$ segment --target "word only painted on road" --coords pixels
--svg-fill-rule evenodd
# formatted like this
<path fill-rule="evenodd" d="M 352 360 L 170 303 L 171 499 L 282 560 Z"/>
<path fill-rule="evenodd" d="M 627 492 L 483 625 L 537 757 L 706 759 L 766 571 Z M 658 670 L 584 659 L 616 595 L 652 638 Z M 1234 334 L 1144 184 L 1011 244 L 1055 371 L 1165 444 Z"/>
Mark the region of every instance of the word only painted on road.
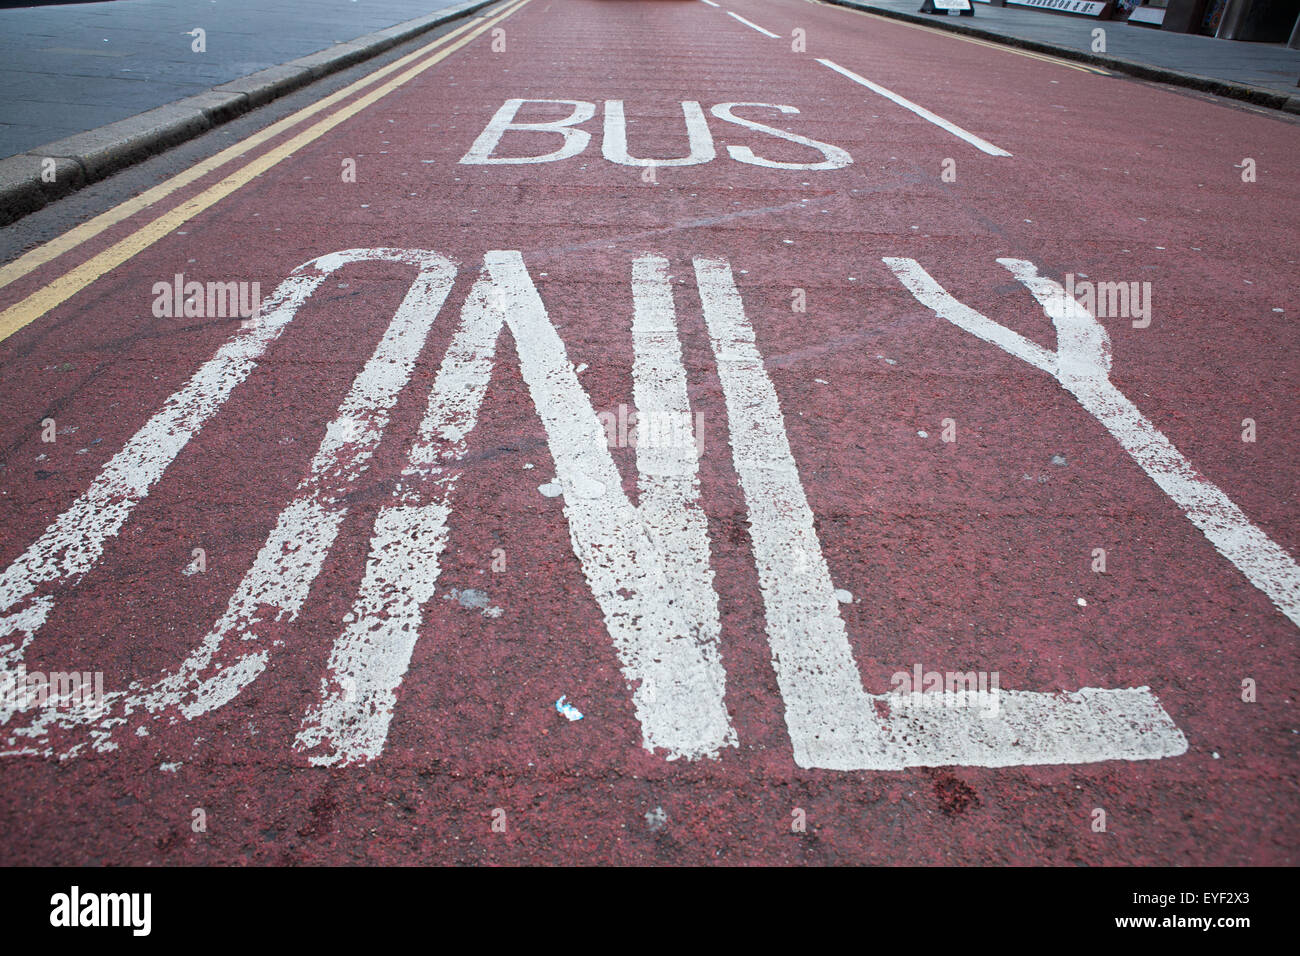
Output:
<path fill-rule="evenodd" d="M 549 163 L 581 155 L 590 144 L 592 134 L 580 126 L 594 118 L 598 106 L 590 101 L 547 99 L 508 99 L 492 118 L 459 163 L 470 165 L 509 165 Z M 603 135 L 600 152 L 608 162 L 631 167 L 673 167 L 698 165 L 713 161 L 718 153 L 703 108 L 698 101 L 681 101 L 680 106 L 685 122 L 688 153 L 684 156 L 638 158 L 629 154 L 625 110 L 623 100 L 603 101 Z M 799 114 L 794 106 L 752 102 L 731 102 L 714 105 L 710 111 L 717 120 L 806 148 L 820 154 L 820 160 L 804 162 L 781 161 L 763 157 L 747 146 L 727 144 L 726 152 L 735 162 L 775 169 L 809 171 L 840 169 L 853 163 L 847 150 L 735 114 L 736 109 L 776 111 L 781 114 Z M 559 105 L 570 110 L 568 117 L 522 123 L 516 118 L 525 104 Z M 561 137 L 554 149 L 532 155 L 494 155 L 509 133 L 514 149 L 536 148 L 539 133 Z M 522 137 L 522 144 L 512 141 Z"/>
<path fill-rule="evenodd" d="M 719 608 L 698 475 L 701 447 L 695 440 L 636 443 L 637 502 L 625 494 L 605 426 L 580 381 L 519 251 L 487 252 L 440 365 L 397 487 L 374 519 L 363 579 L 333 645 L 316 699 L 303 716 L 294 747 L 315 765 L 361 764 L 380 757 L 428 603 L 434 597 L 468 447 L 506 330 L 554 460 L 570 541 L 627 678 L 644 748 L 670 759 L 715 757 L 739 743 L 725 703 Z M 381 248 L 342 250 L 305 263 L 279 285 L 258 316 L 221 347 L 108 462 L 93 483 L 0 577 L 0 669 L 15 670 L 61 594 L 89 572 L 178 454 L 215 414 L 328 276 L 350 264 L 379 260 L 405 264 L 417 273 L 370 359 L 358 373 L 300 483 L 217 621 L 178 668 L 103 694 L 93 710 L 0 703 L 0 754 L 72 755 L 113 750 L 152 721 L 190 720 L 227 705 L 262 674 L 276 645 L 271 631 L 296 620 L 348 514 L 353 484 L 368 467 L 457 274 L 455 262 L 433 251 Z M 865 691 L 780 408 L 728 260 L 697 256 L 692 267 L 727 414 L 730 454 L 743 493 L 770 648 L 795 761 L 802 767 L 850 771 L 945 765 L 1000 766 L 1153 759 L 1183 754 L 1188 741 L 1147 687 L 1048 693 L 998 689 L 996 707 L 896 708 L 897 694 Z M 1300 623 L 1300 575 L 1293 560 L 1185 460 L 1109 380 L 1110 341 L 1098 321 L 1025 260 L 998 260 L 1033 294 L 1057 329 L 1054 353 L 956 302 L 915 260 L 883 260 L 911 293 L 939 316 L 1056 378 L 1181 508 L 1217 549 L 1292 620 Z M 694 427 L 667 258 L 645 254 L 632 261 L 633 407 Z"/>

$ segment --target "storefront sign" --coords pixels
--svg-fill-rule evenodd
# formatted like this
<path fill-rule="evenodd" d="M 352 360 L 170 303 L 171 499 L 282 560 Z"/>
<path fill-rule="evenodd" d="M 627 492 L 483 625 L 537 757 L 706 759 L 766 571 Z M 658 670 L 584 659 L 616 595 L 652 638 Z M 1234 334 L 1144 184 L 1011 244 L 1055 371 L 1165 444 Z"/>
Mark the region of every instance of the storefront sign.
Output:
<path fill-rule="evenodd" d="M 1061 12 L 1092 16 L 1101 16 L 1108 6 L 1107 0 L 1006 0 L 1008 5 L 1017 5 L 1026 6 Z"/>

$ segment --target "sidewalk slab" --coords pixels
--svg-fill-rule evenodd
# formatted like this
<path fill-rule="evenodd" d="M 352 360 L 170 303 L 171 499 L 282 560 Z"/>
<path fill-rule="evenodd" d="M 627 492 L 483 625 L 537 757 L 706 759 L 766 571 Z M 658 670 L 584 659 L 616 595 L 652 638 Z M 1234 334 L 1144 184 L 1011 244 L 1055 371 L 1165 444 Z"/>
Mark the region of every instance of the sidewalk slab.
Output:
<path fill-rule="evenodd" d="M 0 102 L 0 157 L 12 155 L 197 94 L 226 82 L 389 29 L 457 5 L 462 0 L 219 0 L 113 0 L 96 2 L 0 9 L 0 86 L 7 94 Z M 202 45 L 193 30 L 204 30 Z"/>
<path fill-rule="evenodd" d="M 1165 31 L 1142 25 L 1055 13 L 1030 8 L 998 7 L 976 1 L 974 17 L 919 14 L 920 0 L 826 0 L 826 2 L 1091 64 L 1133 76 L 1183 86 L 1291 112 L 1300 112 L 1300 52 L 1279 44 L 1250 43 Z M 1104 29 L 1105 53 L 1093 53 L 1094 29 Z"/>
<path fill-rule="evenodd" d="M 184 141 L 322 77 L 370 58 L 444 23 L 466 16 L 498 0 L 466 0 L 454 6 L 446 6 L 424 15 L 243 76 L 236 77 L 182 99 L 160 105 L 92 129 L 84 130 L 0 159 L 0 227 L 30 213 L 57 198 Z M 50 105 L 20 96 L 12 98 L 8 107 L 38 111 Z M 90 74 L 76 78 L 85 86 L 100 83 L 100 79 Z M 422 6 L 436 5 L 437 0 L 419 0 Z M 174 92 L 174 87 L 165 85 L 161 89 Z M 0 15 L 0 27 L 9 21 Z M 5 126 L 0 122 L 0 141 Z"/>

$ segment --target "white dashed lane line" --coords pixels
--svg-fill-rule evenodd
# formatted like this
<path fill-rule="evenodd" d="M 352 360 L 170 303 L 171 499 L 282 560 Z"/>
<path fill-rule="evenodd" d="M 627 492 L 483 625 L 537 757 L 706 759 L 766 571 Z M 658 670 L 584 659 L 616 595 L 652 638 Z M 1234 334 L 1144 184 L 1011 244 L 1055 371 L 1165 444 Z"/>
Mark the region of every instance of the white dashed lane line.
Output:
<path fill-rule="evenodd" d="M 989 155 L 1009 158 L 1012 154 L 992 144 L 980 137 L 909 100 L 843 67 L 828 59 L 819 58 L 818 62 L 910 111 L 924 119 L 962 139 Z"/>
<path fill-rule="evenodd" d="M 818 62 L 851 80 L 867 88 L 974 146 L 989 155 L 1009 158 L 1012 154 L 896 93 L 843 67 L 828 59 L 818 58 Z M 727 15 L 769 38 L 779 38 L 777 35 L 729 10 L 724 10 Z M 723 9 L 712 0 L 702 0 L 712 6 Z"/>
<path fill-rule="evenodd" d="M 730 16 L 749 27 L 770 38 L 778 38 L 778 35 L 767 30 L 731 11 L 725 11 Z"/>

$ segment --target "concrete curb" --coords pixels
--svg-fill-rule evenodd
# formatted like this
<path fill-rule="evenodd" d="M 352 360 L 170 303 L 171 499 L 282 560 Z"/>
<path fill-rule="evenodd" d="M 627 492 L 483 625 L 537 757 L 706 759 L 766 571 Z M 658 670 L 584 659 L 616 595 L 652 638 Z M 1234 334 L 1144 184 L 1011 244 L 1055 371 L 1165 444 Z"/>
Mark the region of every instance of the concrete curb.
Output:
<path fill-rule="evenodd" d="M 1014 47 L 1107 68 L 1126 75 L 1193 89 L 1300 115 L 1300 92 L 1292 95 L 1184 72 L 1111 56 L 1076 50 L 1068 47 L 1012 36 L 957 22 L 956 18 L 909 14 L 854 0 L 824 0 L 830 4 L 856 9 L 893 19 L 925 25 Z"/>
<path fill-rule="evenodd" d="M 458 5 L 407 21 L 214 87 L 208 91 L 0 160 L 0 227 L 8 224 L 63 196 L 194 137 L 329 74 L 361 62 L 450 21 L 465 17 L 498 0 L 469 0 Z"/>

